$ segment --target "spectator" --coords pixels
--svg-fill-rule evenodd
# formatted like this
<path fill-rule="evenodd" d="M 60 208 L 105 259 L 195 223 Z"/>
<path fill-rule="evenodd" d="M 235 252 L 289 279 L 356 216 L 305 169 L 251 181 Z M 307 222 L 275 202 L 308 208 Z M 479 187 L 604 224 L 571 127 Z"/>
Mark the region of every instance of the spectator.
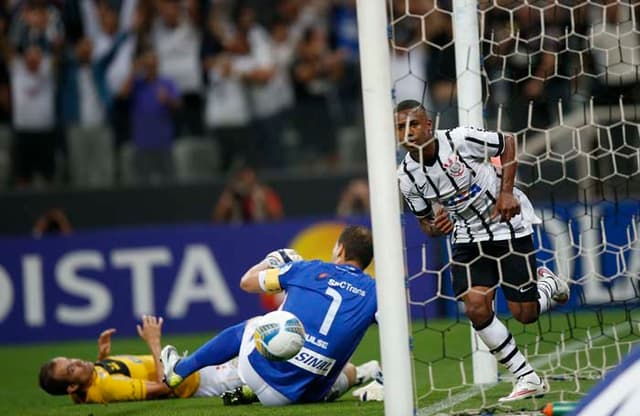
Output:
<path fill-rule="evenodd" d="M 100 65 L 101 79 L 101 94 L 105 103 L 114 137 L 117 146 L 129 141 L 130 137 L 129 102 L 127 94 L 121 94 L 129 76 L 137 41 L 136 33 L 145 23 L 142 6 L 132 11 L 135 5 L 136 0 L 123 0 L 121 13 L 109 0 L 99 0 L 95 2 L 87 1 L 81 2 L 83 21 L 86 33 L 93 43 L 92 60 Z"/>
<path fill-rule="evenodd" d="M 624 4 L 609 2 L 604 14 L 592 9 L 589 17 L 592 23 L 589 33 L 590 40 L 589 44 L 593 46 L 591 53 L 593 64 L 593 74 L 596 78 L 593 95 L 597 105 L 609 104 L 618 105 L 621 94 L 629 102 L 636 102 L 640 96 L 640 83 L 638 83 L 638 65 L 640 61 L 640 37 L 635 28 L 634 20 L 630 14 L 634 12 Z"/>
<path fill-rule="evenodd" d="M 427 74 L 428 50 L 426 45 L 420 43 L 421 34 L 420 27 L 415 24 L 413 20 L 404 19 L 394 25 L 394 41 L 396 45 L 393 53 L 391 57 L 391 72 L 394 83 L 395 98 L 399 101 L 413 97 L 419 97 L 419 101 L 427 108 L 431 109 L 431 106 L 426 84 Z M 409 50 L 408 46 L 418 43 L 418 46 Z"/>
<path fill-rule="evenodd" d="M 175 132 L 175 126 L 172 113 L 180 107 L 179 91 L 171 80 L 158 76 L 158 64 L 156 52 L 150 47 L 142 46 L 140 50 L 131 75 L 123 90 L 123 94 L 131 96 L 131 106 L 132 136 L 135 149 L 135 163 L 137 180 L 143 183 L 158 183 L 165 182 L 173 177 L 173 167 L 171 150 Z"/>
<path fill-rule="evenodd" d="M 342 52 L 335 52 L 330 49 L 326 31 L 318 26 L 308 29 L 299 46 L 297 58 L 293 66 L 293 74 L 296 91 L 295 121 L 297 129 L 305 141 L 301 150 L 301 157 L 307 161 L 320 159 L 324 162 L 334 163 L 336 157 L 335 128 L 335 118 L 330 109 L 337 98 L 336 83 L 343 75 L 344 63 L 344 56 Z"/>
<path fill-rule="evenodd" d="M 562 48 L 560 40 L 571 14 L 556 6 L 542 12 L 534 7 L 522 7 L 514 13 L 516 24 L 519 29 L 518 37 L 503 31 L 509 37 L 508 41 L 500 42 L 500 54 L 506 58 L 508 78 L 514 80 L 510 96 L 509 105 L 505 107 L 505 112 L 510 121 L 509 131 L 521 132 L 528 127 L 530 121 L 533 127 L 544 128 L 552 122 L 557 113 L 557 104 L 559 99 L 563 99 L 564 104 L 568 103 L 569 89 L 569 82 L 554 75 L 567 72 L 568 59 L 559 59 L 555 52 Z M 541 36 L 543 20 L 545 22 L 544 33 L 548 36 Z M 531 120 L 529 120 L 529 108 L 532 104 Z M 544 13 L 545 19 L 541 19 L 540 13 Z"/>
<path fill-rule="evenodd" d="M 272 168 L 281 167 L 284 161 L 283 152 L 283 136 L 286 125 L 286 113 L 292 107 L 294 98 L 292 81 L 290 75 L 290 70 L 293 58 L 294 46 L 289 40 L 288 27 L 283 21 L 277 21 L 272 29 L 273 38 L 260 26 L 254 22 L 255 16 L 251 10 L 246 10 L 242 25 L 247 28 L 247 36 L 250 52 L 254 65 L 244 76 L 248 86 L 251 107 L 253 111 L 254 121 L 253 137 L 259 156 L 254 162 L 261 167 Z"/>
<path fill-rule="evenodd" d="M 182 7 L 181 2 L 176 0 L 161 0 L 157 2 L 158 8 L 158 14 L 153 25 L 152 35 L 154 48 L 158 52 L 159 70 L 160 76 L 171 79 L 175 82 L 181 93 L 182 108 L 177 115 L 177 129 L 181 135 L 202 135 L 203 131 L 202 122 L 202 101 L 201 92 L 203 84 L 200 66 L 200 55 L 202 35 L 192 18 L 198 12 L 190 12 Z M 196 7 L 197 3 L 189 2 L 190 7 Z"/>
<path fill-rule="evenodd" d="M 261 222 L 280 219 L 284 217 L 283 208 L 280 199 L 276 192 L 269 187 L 259 182 L 254 170 L 250 168 L 242 168 L 232 176 L 229 184 L 223 192 L 214 209 L 213 216 L 213 221 L 232 223 Z"/>
<path fill-rule="evenodd" d="M 113 139 L 110 129 L 104 125 L 105 117 L 104 97 L 100 93 L 100 84 L 102 79 L 98 73 L 99 63 L 92 63 L 93 43 L 89 38 L 83 38 L 75 45 L 75 54 L 70 54 L 64 66 L 62 81 L 63 112 L 67 127 L 67 144 L 70 161 L 70 174 L 74 184 L 84 186 L 103 186 L 111 184 L 114 176 L 114 146 Z"/>
<path fill-rule="evenodd" d="M 331 12 L 332 43 L 335 49 L 341 51 L 344 55 L 344 75 L 341 79 L 338 88 L 341 103 L 341 123 L 348 125 L 362 118 L 359 55 L 356 4 L 356 0 L 339 0 L 334 2 Z"/>
<path fill-rule="evenodd" d="M 250 124 L 252 120 L 247 88 L 243 78 L 246 73 L 254 68 L 254 62 L 250 54 L 250 48 L 246 31 L 219 21 L 213 8 L 209 18 L 207 41 L 203 50 L 203 65 L 208 78 L 208 85 L 206 94 L 205 125 L 215 139 L 219 142 L 223 170 L 227 171 L 234 165 L 245 163 L 252 164 L 256 158 L 255 146 L 251 139 Z M 243 16 L 238 13 L 238 18 Z"/>
<path fill-rule="evenodd" d="M 337 215 L 340 217 L 344 217 L 360 215 L 368 215 L 370 212 L 369 188 L 368 183 L 365 179 L 353 179 L 347 186 L 342 193 L 339 200 L 337 208 Z"/>
<path fill-rule="evenodd" d="M 38 46 L 43 52 L 56 54 L 60 51 L 64 41 L 64 29 L 62 20 L 58 10 L 46 0 L 28 0 L 20 11 L 18 17 L 11 26 L 11 31 L 10 35 L 12 47 L 20 52 L 31 46 Z"/>
<path fill-rule="evenodd" d="M 19 186 L 29 185 L 34 179 L 34 175 L 39 174 L 46 183 L 52 182 L 55 170 L 55 156 L 56 142 L 54 98 L 55 94 L 55 84 L 52 57 L 35 44 L 27 48 L 23 53 L 14 57 L 11 63 L 11 87 L 14 109 L 13 113 L 14 145 L 14 165 L 16 181 Z"/>
<path fill-rule="evenodd" d="M 62 235 L 67 236 L 72 233 L 72 227 L 64 211 L 58 208 L 53 208 L 48 210 L 39 217 L 34 224 L 32 234 L 34 238 L 40 238 L 45 235 Z"/>
<path fill-rule="evenodd" d="M 458 124 L 458 112 L 457 105 L 455 53 L 453 39 L 453 30 L 451 22 L 443 11 L 435 10 L 429 15 L 428 20 L 425 24 L 427 38 L 429 42 L 427 49 L 427 83 L 431 104 L 431 110 L 438 115 L 438 128 L 455 128 Z"/>
<path fill-rule="evenodd" d="M 11 121 L 11 94 L 9 74 L 9 67 L 8 63 L 9 47 L 8 30 L 11 18 L 7 9 L 7 5 L 3 2 L 0 2 L 0 125 L 9 125 Z"/>

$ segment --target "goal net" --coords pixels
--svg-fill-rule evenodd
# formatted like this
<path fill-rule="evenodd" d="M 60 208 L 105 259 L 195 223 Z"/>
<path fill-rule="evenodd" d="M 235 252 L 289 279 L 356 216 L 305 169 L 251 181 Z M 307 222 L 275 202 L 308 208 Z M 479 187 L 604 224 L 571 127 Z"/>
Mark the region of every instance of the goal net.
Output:
<path fill-rule="evenodd" d="M 450 285 L 450 240 L 411 237 L 419 226 L 409 213 L 404 222 L 410 307 L 414 321 L 412 332 L 418 414 L 479 414 L 487 409 L 502 413 L 540 410 L 546 402 L 579 400 L 640 341 L 640 223 L 640 33 L 637 29 L 640 5 L 630 1 L 587 1 L 569 0 L 543 1 L 481 0 L 474 5 L 479 27 L 479 56 L 467 53 L 465 62 L 456 61 L 453 1 L 388 0 L 393 96 L 396 103 L 409 99 L 420 101 L 433 117 L 436 130 L 459 126 L 459 111 L 480 111 L 482 125 L 473 126 L 511 134 L 516 138 L 518 163 L 517 186 L 527 194 L 542 221 L 534 235 L 538 265 L 548 267 L 571 283 L 571 303 L 542 314 L 535 324 L 524 325 L 511 318 L 500 289 L 494 307 L 530 363 L 550 385 L 552 391 L 543 398 L 498 405 L 498 398 L 511 392 L 511 374 L 498 364 L 496 381 L 480 385 L 474 382 L 473 362 L 491 355 L 472 346 L 470 325 Z M 459 109 L 463 94 L 471 93 L 460 82 L 461 66 L 480 83 L 482 93 L 477 102 Z M 473 69 L 474 60 L 480 60 L 479 73 Z"/>

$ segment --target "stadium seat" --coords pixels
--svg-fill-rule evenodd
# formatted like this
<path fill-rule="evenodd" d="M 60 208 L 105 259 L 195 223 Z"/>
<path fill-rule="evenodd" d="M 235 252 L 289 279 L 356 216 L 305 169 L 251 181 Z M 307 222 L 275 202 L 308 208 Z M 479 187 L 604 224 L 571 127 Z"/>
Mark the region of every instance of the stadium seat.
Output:
<path fill-rule="evenodd" d="M 67 138 L 69 171 L 73 185 L 83 187 L 97 187 L 110 186 L 114 183 L 115 165 L 115 155 L 113 135 L 108 127 L 104 126 L 87 127 L 74 126 L 67 128 Z"/>
<path fill-rule="evenodd" d="M 211 140 L 205 138 L 193 137 L 183 137 L 176 140 L 173 146 L 173 152 L 174 164 L 176 172 L 176 179 L 180 182 L 192 182 L 202 180 L 211 179 L 220 170 L 220 159 L 217 144 Z"/>
<path fill-rule="evenodd" d="M 6 188 L 8 184 L 9 179 L 11 172 L 11 145 L 12 137 L 10 129 L 8 126 L 0 126 L 0 189 Z"/>
<path fill-rule="evenodd" d="M 337 135 L 338 152 L 340 157 L 341 167 L 346 170 L 352 169 L 355 165 L 359 168 L 366 166 L 366 151 L 364 137 L 364 133 L 361 127 L 354 125 L 339 128 Z"/>
<path fill-rule="evenodd" d="M 135 156 L 135 150 L 133 144 L 130 142 L 126 142 L 121 145 L 118 156 L 118 171 L 119 183 L 122 185 L 132 185 L 136 183 Z"/>

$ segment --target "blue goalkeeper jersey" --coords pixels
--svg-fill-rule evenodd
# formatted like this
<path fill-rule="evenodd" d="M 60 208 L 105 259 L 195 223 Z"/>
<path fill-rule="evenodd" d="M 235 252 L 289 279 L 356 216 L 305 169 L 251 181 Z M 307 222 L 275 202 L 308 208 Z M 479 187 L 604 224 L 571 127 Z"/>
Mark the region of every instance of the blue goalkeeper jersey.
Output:
<path fill-rule="evenodd" d="M 356 267 L 316 261 L 303 261 L 288 264 L 278 269 L 271 269 L 261 273 L 261 286 L 268 292 L 286 291 L 286 297 L 281 309 L 292 313 L 300 319 L 304 326 L 306 337 L 305 342 L 300 352 L 292 359 L 281 362 L 268 360 L 255 349 L 249 356 L 249 360 L 256 371 L 269 385 L 294 402 L 312 402 L 324 400 L 334 382 L 360 342 L 367 329 L 375 320 L 377 305 L 374 279 Z"/>

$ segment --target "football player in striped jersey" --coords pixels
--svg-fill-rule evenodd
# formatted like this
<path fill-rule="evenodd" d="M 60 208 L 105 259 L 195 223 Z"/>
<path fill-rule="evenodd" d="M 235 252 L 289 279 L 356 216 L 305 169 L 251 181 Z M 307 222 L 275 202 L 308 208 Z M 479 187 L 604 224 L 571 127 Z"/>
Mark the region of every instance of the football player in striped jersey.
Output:
<path fill-rule="evenodd" d="M 525 194 L 514 186 L 517 162 L 514 136 L 470 127 L 459 127 L 449 130 L 433 130 L 433 123 L 423 106 L 415 100 L 407 100 L 396 105 L 396 139 L 408 151 L 397 170 L 400 189 L 409 208 L 417 218 L 423 231 L 432 236 L 451 234 L 452 248 L 451 271 L 454 291 L 458 299 L 464 302 L 466 313 L 478 335 L 489 348 L 491 352 L 514 376 L 516 382 L 512 393 L 499 401 L 507 402 L 544 394 L 548 389 L 546 381 L 539 377 L 518 348 L 512 335 L 501 321 L 496 317 L 492 307 L 496 287 L 501 286 L 513 317 L 524 324 L 531 323 L 554 302 L 567 303 L 569 295 L 569 286 L 545 267 L 536 268 L 536 261 L 532 225 L 540 222 Z M 500 157 L 501 175 L 489 160 Z"/>

